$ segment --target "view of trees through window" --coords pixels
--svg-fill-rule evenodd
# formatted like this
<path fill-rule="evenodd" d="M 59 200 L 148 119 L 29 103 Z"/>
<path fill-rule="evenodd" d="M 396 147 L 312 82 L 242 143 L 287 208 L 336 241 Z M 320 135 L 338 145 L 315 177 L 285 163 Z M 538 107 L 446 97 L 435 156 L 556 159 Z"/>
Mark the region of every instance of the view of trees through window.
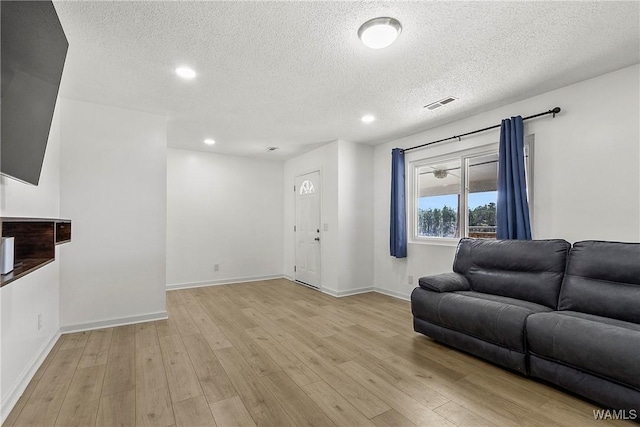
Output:
<path fill-rule="evenodd" d="M 417 222 L 419 236 L 430 237 L 458 238 L 461 234 L 459 229 L 458 212 L 458 194 L 438 196 L 424 197 L 419 199 Z M 483 192 L 470 193 L 468 201 L 469 207 L 468 217 L 469 237 L 495 238 L 497 191 L 487 191 Z"/>

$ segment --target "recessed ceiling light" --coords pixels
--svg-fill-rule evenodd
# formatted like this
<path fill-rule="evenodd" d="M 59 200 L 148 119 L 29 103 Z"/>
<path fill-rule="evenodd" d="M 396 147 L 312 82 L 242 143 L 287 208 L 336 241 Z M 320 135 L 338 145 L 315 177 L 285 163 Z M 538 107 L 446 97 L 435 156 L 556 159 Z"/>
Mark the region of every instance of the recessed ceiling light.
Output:
<path fill-rule="evenodd" d="M 362 122 L 365 123 L 370 123 L 374 121 L 375 121 L 375 117 L 372 115 L 364 115 L 361 119 Z"/>
<path fill-rule="evenodd" d="M 186 80 L 190 80 L 196 77 L 196 73 L 193 69 L 188 67 L 183 66 L 175 69 L 175 73 L 180 77 Z"/>
<path fill-rule="evenodd" d="M 204 141 L 203 142 L 208 145 L 214 145 L 216 141 L 212 139 L 208 138 L 209 139 L 204 139 Z"/>
<path fill-rule="evenodd" d="M 399 35 L 402 29 L 400 22 L 393 18 L 387 17 L 378 17 L 370 20 L 364 23 L 358 30 L 358 35 L 362 42 L 368 47 L 375 49 L 385 48 L 393 43 Z"/>

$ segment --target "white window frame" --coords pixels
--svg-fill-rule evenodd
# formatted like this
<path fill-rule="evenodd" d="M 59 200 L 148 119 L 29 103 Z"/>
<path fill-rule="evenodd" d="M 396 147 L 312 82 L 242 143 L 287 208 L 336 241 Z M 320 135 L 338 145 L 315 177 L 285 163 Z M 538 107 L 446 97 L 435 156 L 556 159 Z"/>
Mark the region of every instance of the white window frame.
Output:
<path fill-rule="evenodd" d="M 409 227 L 407 226 L 408 242 L 414 244 L 420 244 L 456 246 L 461 238 L 468 236 L 468 199 L 469 185 L 467 173 L 469 159 L 498 152 L 499 142 L 432 157 L 427 157 L 409 162 L 409 168 L 408 193 L 407 204 Z M 425 166 L 460 160 L 461 167 L 460 180 L 460 210 L 458 220 L 461 236 L 454 238 L 418 236 L 417 214 L 419 169 Z M 534 141 L 534 134 L 525 136 L 525 170 L 527 182 L 527 194 L 529 206 L 530 219 L 533 227 L 533 191 Z"/>

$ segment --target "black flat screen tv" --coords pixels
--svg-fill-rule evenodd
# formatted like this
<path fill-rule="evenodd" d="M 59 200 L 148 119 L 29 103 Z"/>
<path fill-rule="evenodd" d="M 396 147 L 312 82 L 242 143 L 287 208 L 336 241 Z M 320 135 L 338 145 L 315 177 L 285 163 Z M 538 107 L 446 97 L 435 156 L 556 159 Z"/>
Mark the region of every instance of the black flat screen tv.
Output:
<path fill-rule="evenodd" d="M 2 174 L 33 185 L 38 185 L 64 65 L 68 48 L 68 43 L 52 1 L 2 1 L 0 3 L 1 25 L 1 65 L 0 170 Z"/>

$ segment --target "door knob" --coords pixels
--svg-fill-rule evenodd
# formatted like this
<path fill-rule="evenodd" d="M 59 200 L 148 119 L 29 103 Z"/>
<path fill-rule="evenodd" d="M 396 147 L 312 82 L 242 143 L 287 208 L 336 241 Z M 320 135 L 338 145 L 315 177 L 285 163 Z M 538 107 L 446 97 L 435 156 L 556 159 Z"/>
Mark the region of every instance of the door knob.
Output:
<path fill-rule="evenodd" d="M 320 241 L 320 239 L 321 238 L 317 237 L 313 240 L 318 241 Z"/>

